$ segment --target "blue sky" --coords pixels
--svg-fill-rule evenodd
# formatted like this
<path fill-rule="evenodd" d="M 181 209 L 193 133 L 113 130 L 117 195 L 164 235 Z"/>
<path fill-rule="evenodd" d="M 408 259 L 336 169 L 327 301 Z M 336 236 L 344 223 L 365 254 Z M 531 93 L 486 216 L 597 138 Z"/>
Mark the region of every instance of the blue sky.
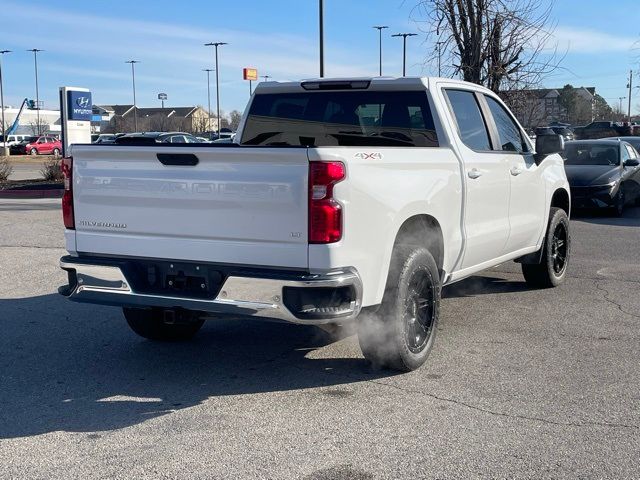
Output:
<path fill-rule="evenodd" d="M 140 61 L 136 68 L 137 99 L 140 106 L 156 106 L 158 92 L 168 93 L 168 105 L 206 105 L 207 97 L 205 68 L 213 67 L 213 50 L 202 45 L 213 40 L 230 42 L 220 50 L 221 109 L 243 109 L 248 98 L 248 83 L 242 80 L 242 67 L 251 66 L 277 80 L 291 80 L 317 76 L 317 0 L 192 0 L 179 3 L 162 0 L 61 1 L 0 0 L 0 49 L 14 50 L 2 59 L 6 103 L 16 105 L 25 97 L 35 98 L 33 58 L 25 49 L 38 48 L 46 50 L 39 55 L 40 97 L 50 109 L 57 106 L 57 87 L 67 85 L 91 88 L 96 104 L 132 103 L 130 66 L 123 62 L 132 58 Z M 560 51 L 567 52 L 562 69 L 546 81 L 546 86 L 561 86 L 569 82 L 576 86 L 593 86 L 614 106 L 618 97 L 627 95 L 625 87 L 629 70 L 633 68 L 640 86 L 640 48 L 634 51 L 634 43 L 640 39 L 640 10 L 637 0 L 557 0 L 553 15 L 556 25 L 554 37 Z M 384 33 L 419 32 L 418 26 L 410 17 L 415 0 L 325 0 L 325 56 L 327 76 L 351 76 L 376 75 L 378 67 L 377 32 L 370 27 L 381 23 L 392 27 Z M 435 73 L 432 65 L 424 63 L 432 47 L 423 36 L 408 40 L 408 75 L 427 75 Z M 384 38 L 384 74 L 401 74 L 401 39 Z M 633 109 L 640 112 L 640 89 L 636 89 Z"/>

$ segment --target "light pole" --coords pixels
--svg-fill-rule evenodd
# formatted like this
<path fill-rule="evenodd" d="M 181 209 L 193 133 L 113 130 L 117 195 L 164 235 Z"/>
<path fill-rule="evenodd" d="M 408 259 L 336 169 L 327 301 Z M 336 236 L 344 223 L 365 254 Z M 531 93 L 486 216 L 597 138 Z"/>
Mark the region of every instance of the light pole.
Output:
<path fill-rule="evenodd" d="M 390 27 L 386 26 L 373 26 L 373 28 L 378 30 L 379 32 L 379 76 L 382 76 L 382 30 Z"/>
<path fill-rule="evenodd" d="M 392 37 L 403 37 L 403 72 L 402 77 L 406 76 L 406 41 L 407 37 L 416 36 L 418 35 L 414 33 L 400 33 L 392 35 Z"/>
<path fill-rule="evenodd" d="M 216 90 L 216 96 L 217 118 L 217 130 L 218 138 L 220 138 L 220 126 L 221 122 L 220 115 L 220 109 L 219 86 L 219 78 L 218 55 L 218 47 L 229 44 L 225 42 L 211 42 L 204 45 L 207 46 L 215 46 L 215 56 Z"/>
<path fill-rule="evenodd" d="M 269 75 L 263 75 L 260 77 L 264 79 L 264 81 L 266 81 L 270 78 L 273 78 Z"/>
<path fill-rule="evenodd" d="M 631 106 L 632 102 L 633 84 L 633 70 L 630 70 L 628 88 L 629 88 L 628 105 L 628 117 L 629 125 L 631 125 Z"/>
<path fill-rule="evenodd" d="M 137 116 L 136 92 L 135 81 L 135 64 L 140 62 L 136 60 L 131 60 L 124 62 L 131 64 L 132 76 L 133 98 L 134 121 L 134 128 L 136 132 L 138 131 Z"/>
<path fill-rule="evenodd" d="M 618 97 L 619 101 L 619 112 L 622 117 L 623 114 L 623 110 L 622 101 L 628 97 L 625 96 L 621 96 L 623 97 Z"/>
<path fill-rule="evenodd" d="M 324 0 L 319 0 L 319 62 L 320 78 L 324 77 Z"/>
<path fill-rule="evenodd" d="M 207 128 L 210 132 L 211 126 L 211 107 L 210 86 L 210 72 L 214 71 L 212 69 L 204 69 L 201 71 L 205 71 L 207 75 L 207 87 L 208 109 L 208 121 Z"/>
<path fill-rule="evenodd" d="M 0 106 L 1 110 L 2 132 L 2 155 L 5 156 L 7 155 L 7 151 L 6 147 L 7 143 L 6 132 L 5 113 L 4 108 L 3 85 L 2 70 L 2 58 L 6 53 L 10 53 L 10 50 L 0 50 Z"/>
<path fill-rule="evenodd" d="M 41 133 L 40 114 L 39 110 L 40 110 L 39 96 L 38 75 L 37 53 L 44 51 L 40 49 L 35 48 L 27 50 L 33 52 L 34 54 L 35 81 L 36 91 L 36 101 L 37 123 L 37 132 L 39 136 Z"/>
<path fill-rule="evenodd" d="M 442 45 L 446 43 L 442 41 L 438 41 L 437 43 L 436 41 L 438 60 L 438 77 L 441 77 L 441 63 L 442 49 Z"/>

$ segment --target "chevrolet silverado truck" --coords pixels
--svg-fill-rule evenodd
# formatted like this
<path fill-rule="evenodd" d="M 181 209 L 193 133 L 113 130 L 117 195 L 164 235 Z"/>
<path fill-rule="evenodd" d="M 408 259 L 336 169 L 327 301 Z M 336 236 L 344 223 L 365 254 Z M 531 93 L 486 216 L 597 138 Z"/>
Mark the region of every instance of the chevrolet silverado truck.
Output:
<path fill-rule="evenodd" d="M 64 158 L 65 189 L 62 202 L 67 254 L 59 263 L 68 274 L 68 284 L 59 289 L 69 300 L 122 307 L 126 321 L 137 334 L 152 340 L 181 340 L 193 337 L 207 318 L 250 317 L 309 325 L 332 326 L 357 322 L 359 343 L 366 359 L 378 366 L 409 372 L 423 364 L 431 350 L 438 323 L 442 287 L 507 261 L 520 261 L 526 283 L 540 288 L 557 286 L 564 281 L 570 253 L 570 194 L 562 158 L 563 140 L 559 135 L 538 136 L 535 147 L 499 97 L 483 87 L 455 80 L 435 78 L 360 78 L 261 83 L 248 104 L 233 144 L 160 144 L 140 138 L 123 138 L 115 145 L 73 145 L 70 158 Z"/>

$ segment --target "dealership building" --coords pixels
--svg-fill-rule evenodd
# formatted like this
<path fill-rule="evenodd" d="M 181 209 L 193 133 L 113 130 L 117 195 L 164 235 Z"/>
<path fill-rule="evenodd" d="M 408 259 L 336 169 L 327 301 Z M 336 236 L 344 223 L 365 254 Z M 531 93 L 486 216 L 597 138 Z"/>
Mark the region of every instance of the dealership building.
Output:
<path fill-rule="evenodd" d="M 38 113 L 39 111 L 40 131 L 43 132 L 61 133 L 60 110 L 52 110 L 44 109 L 38 110 L 25 108 L 22 112 L 17 130 L 13 133 L 24 135 L 35 135 L 38 131 Z M 20 110 L 19 108 L 8 107 L 5 105 L 4 114 L 7 129 L 12 126 Z"/>

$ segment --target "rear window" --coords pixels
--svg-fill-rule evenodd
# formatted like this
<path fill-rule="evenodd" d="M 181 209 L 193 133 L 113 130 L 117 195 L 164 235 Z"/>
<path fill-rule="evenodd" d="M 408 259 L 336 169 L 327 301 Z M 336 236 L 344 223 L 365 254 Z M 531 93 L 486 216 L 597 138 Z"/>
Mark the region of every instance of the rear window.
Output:
<path fill-rule="evenodd" d="M 343 92 L 329 91 L 325 92 L 313 92 L 257 95 L 252 103 L 245 126 L 241 143 L 245 145 L 343 146 L 381 146 L 438 147 L 438 141 L 426 93 L 422 91 L 395 92 L 373 91 L 349 91 Z"/>

